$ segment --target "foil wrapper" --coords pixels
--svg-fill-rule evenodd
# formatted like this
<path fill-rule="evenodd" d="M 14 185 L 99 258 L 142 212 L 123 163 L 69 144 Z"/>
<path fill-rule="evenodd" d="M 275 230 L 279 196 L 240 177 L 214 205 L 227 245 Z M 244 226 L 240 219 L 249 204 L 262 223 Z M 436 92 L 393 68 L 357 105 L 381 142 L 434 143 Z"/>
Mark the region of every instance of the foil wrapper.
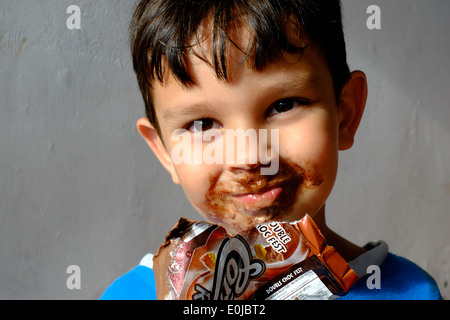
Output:
<path fill-rule="evenodd" d="M 245 234 L 230 237 L 224 228 L 204 222 L 195 222 L 182 218 L 167 235 L 165 240 L 154 257 L 154 269 L 158 299 L 171 300 L 251 300 L 274 299 L 281 300 L 332 299 L 345 294 L 358 279 L 356 274 L 334 248 L 326 244 L 325 239 L 310 216 L 306 216 L 297 222 L 273 222 L 257 226 Z"/>

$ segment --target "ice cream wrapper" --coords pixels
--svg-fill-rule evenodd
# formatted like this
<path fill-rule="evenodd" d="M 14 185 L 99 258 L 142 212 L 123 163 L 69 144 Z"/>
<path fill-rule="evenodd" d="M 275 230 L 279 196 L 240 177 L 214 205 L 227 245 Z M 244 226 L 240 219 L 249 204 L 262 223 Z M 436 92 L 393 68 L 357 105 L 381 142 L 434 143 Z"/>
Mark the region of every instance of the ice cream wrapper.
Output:
<path fill-rule="evenodd" d="M 344 295 L 358 279 L 356 274 L 334 248 L 326 244 L 325 239 L 310 216 L 306 215 L 300 220 L 292 223 L 286 222 L 273 222 L 257 226 L 244 234 L 230 237 L 224 228 L 204 222 L 195 222 L 181 218 L 175 227 L 167 234 L 166 239 L 154 257 L 154 270 L 156 282 L 157 298 L 165 300 L 282 300 L 331 299 Z"/>

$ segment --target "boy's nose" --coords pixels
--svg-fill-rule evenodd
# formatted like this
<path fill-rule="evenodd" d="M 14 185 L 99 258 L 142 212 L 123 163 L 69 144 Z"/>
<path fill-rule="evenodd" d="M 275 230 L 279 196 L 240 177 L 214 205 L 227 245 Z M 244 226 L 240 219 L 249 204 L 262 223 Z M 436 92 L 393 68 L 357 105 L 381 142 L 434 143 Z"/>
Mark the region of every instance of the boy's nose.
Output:
<path fill-rule="evenodd" d="M 272 139 L 268 139 L 269 134 L 267 130 L 261 129 L 257 131 L 253 129 L 247 129 L 246 131 L 242 130 L 227 135 L 225 141 L 227 145 L 226 152 L 226 162 L 230 171 L 236 173 L 244 171 L 253 171 L 262 168 L 271 166 L 272 158 L 274 156 L 278 156 L 277 151 L 271 149 Z"/>
<path fill-rule="evenodd" d="M 259 162 L 255 164 L 246 163 L 248 164 L 233 164 L 229 165 L 229 170 L 234 173 L 240 173 L 244 172 L 253 171 L 257 170 L 261 165 Z"/>

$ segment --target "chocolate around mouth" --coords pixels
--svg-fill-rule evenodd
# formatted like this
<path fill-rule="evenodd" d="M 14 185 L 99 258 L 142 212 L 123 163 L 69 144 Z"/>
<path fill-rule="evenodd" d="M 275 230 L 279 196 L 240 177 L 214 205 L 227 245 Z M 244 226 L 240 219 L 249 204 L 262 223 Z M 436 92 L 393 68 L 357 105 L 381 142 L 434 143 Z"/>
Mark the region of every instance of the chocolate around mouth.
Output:
<path fill-rule="evenodd" d="M 286 160 L 280 158 L 278 173 L 272 176 L 264 176 L 260 175 L 260 168 L 253 169 L 248 171 L 240 178 L 234 181 L 222 182 L 217 182 L 216 178 L 210 178 L 210 187 L 205 197 L 205 201 L 211 214 L 211 220 L 217 223 L 234 220 L 238 214 L 248 216 L 250 220 L 255 216 L 254 211 L 257 211 L 257 216 L 263 216 L 266 221 L 273 220 L 278 220 L 282 218 L 284 212 L 289 210 L 295 203 L 297 199 L 297 194 L 301 184 L 306 188 L 311 188 L 322 184 L 323 178 L 314 173 L 309 173 L 303 168 Z M 248 194 L 258 194 L 281 186 L 282 191 L 274 202 L 269 206 L 262 208 L 254 208 L 244 205 L 236 200 L 236 196 Z"/>

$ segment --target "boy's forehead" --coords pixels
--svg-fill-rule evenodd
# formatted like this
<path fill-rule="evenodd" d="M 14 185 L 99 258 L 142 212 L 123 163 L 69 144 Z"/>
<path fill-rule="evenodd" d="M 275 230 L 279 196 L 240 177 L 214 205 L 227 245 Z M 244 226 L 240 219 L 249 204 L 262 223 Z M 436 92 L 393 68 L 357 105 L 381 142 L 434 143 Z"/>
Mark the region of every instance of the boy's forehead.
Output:
<path fill-rule="evenodd" d="M 182 101 L 185 99 L 200 100 L 199 93 L 205 94 L 204 88 L 212 90 L 206 94 L 215 99 L 226 97 L 213 96 L 218 87 L 221 93 L 226 93 L 226 88 L 231 89 L 227 92 L 233 92 L 232 88 L 242 87 L 243 91 L 255 89 L 266 94 L 271 93 L 278 95 L 312 89 L 320 90 L 329 88 L 328 84 L 333 82 L 325 60 L 313 46 L 309 46 L 301 53 L 285 53 L 282 59 L 272 63 L 268 63 L 262 71 L 256 71 L 247 63 L 242 63 L 234 57 L 230 57 L 230 69 L 229 76 L 226 80 L 218 78 L 210 64 L 191 52 L 187 57 L 187 66 L 194 83 L 188 87 L 183 84 L 170 72 L 166 72 L 165 80 L 162 84 L 158 82 L 153 87 L 153 93 L 154 103 L 159 119 L 169 119 L 175 117 L 186 105 L 193 105 L 188 101 Z M 160 104 L 165 106 L 162 113 L 158 112 Z"/>

